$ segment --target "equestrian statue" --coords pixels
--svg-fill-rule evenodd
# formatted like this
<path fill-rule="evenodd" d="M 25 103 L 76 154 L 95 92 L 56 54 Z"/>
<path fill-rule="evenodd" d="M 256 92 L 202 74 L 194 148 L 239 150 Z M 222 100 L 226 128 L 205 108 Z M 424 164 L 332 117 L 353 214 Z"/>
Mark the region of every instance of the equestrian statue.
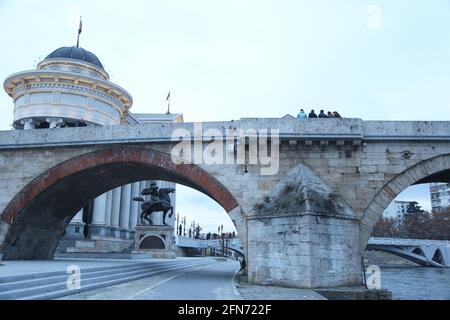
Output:
<path fill-rule="evenodd" d="M 169 194 L 175 192 L 175 188 L 159 188 L 155 183 L 151 183 L 149 187 L 142 190 L 141 193 L 142 197 L 134 197 L 133 200 L 135 201 L 142 202 L 141 207 L 141 212 L 140 216 L 141 224 L 145 226 L 144 220 L 146 220 L 150 226 L 154 224 L 151 218 L 152 213 L 157 212 L 163 212 L 163 224 L 168 225 L 165 221 L 167 213 L 170 211 L 169 218 L 173 216 L 173 205 L 172 207 Z M 145 196 L 149 196 L 148 200 L 143 199 Z"/>

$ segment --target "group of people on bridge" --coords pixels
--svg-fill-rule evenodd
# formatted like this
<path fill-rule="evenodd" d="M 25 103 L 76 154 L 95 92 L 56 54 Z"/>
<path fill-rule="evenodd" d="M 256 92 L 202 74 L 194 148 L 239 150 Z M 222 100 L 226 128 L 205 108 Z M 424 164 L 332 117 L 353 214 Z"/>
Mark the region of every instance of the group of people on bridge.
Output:
<path fill-rule="evenodd" d="M 325 114 L 324 110 L 320 110 L 320 111 L 319 115 L 316 114 L 313 108 L 309 114 L 306 114 L 304 110 L 305 109 L 300 109 L 300 111 L 297 116 L 298 119 L 317 118 L 342 118 L 340 114 L 336 111 L 332 111 L 334 112 L 329 111 L 326 113 Z"/>

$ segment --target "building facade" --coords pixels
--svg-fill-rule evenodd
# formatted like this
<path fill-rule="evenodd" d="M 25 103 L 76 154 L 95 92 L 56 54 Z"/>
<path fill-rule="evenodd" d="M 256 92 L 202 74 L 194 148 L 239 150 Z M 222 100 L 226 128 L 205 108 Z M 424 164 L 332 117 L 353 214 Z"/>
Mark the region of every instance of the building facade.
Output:
<path fill-rule="evenodd" d="M 14 102 L 14 118 L 12 126 L 17 130 L 25 130 L 45 128 L 66 128 L 84 126 L 97 126 L 131 124 L 149 124 L 167 122 L 184 122 L 181 114 L 133 114 L 129 111 L 133 104 L 132 96 L 124 89 L 108 80 L 109 76 L 99 59 L 92 53 L 80 47 L 63 47 L 54 51 L 38 64 L 36 70 L 24 71 L 12 75 L 5 80 L 4 89 Z M 135 226 L 139 223 L 140 203 L 133 201 L 133 197 L 139 196 L 141 191 L 155 181 L 140 181 L 113 189 L 88 202 L 73 218 L 67 226 L 65 234 L 57 250 L 61 252 L 123 252 L 133 247 Z M 175 183 L 156 181 L 159 187 L 175 188 Z M 152 217 L 154 224 L 162 224 L 162 214 L 155 213 Z M 166 222 L 173 226 L 175 217 L 166 218 Z M 175 194 L 171 194 L 172 203 L 175 208 Z"/>
<path fill-rule="evenodd" d="M 432 209 L 434 211 L 439 211 L 450 207 L 450 184 L 448 183 L 431 183 L 430 186 L 430 193 Z"/>

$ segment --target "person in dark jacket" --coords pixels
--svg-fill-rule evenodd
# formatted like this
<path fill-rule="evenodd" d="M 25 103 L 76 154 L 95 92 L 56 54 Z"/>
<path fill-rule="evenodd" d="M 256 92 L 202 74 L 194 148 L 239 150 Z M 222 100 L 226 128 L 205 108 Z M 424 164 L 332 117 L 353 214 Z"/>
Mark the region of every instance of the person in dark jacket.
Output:
<path fill-rule="evenodd" d="M 336 111 L 333 112 L 333 117 L 336 118 L 342 118 L 340 114 Z"/>
<path fill-rule="evenodd" d="M 317 118 L 317 116 L 314 111 L 314 109 L 312 109 L 308 116 L 308 118 Z"/>
<path fill-rule="evenodd" d="M 328 118 L 326 114 L 325 115 L 324 110 L 320 110 L 320 112 L 318 116 L 318 118 Z"/>
<path fill-rule="evenodd" d="M 330 118 L 334 118 L 334 117 L 331 111 L 328 111 L 327 113 L 327 117 Z"/>

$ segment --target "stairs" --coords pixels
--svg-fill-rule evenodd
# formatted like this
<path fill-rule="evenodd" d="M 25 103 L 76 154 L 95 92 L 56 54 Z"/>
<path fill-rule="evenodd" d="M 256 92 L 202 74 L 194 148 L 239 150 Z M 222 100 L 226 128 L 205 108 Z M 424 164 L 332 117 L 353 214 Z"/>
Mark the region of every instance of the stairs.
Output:
<path fill-rule="evenodd" d="M 81 289 L 69 289 L 67 285 L 67 281 L 70 275 L 64 271 L 45 272 L 22 275 L 8 276 L 0 276 L 0 300 L 46 300 L 79 293 L 86 291 L 128 282 L 166 272 L 184 269 L 207 264 L 209 262 L 201 261 L 190 261 L 148 262 L 109 266 L 85 268 L 80 270 L 81 278 Z"/>
<path fill-rule="evenodd" d="M 74 247 L 76 244 L 76 240 L 74 239 L 63 239 L 65 238 L 61 239 L 56 250 L 57 253 L 62 253 L 67 251 L 67 248 L 72 247 Z"/>

